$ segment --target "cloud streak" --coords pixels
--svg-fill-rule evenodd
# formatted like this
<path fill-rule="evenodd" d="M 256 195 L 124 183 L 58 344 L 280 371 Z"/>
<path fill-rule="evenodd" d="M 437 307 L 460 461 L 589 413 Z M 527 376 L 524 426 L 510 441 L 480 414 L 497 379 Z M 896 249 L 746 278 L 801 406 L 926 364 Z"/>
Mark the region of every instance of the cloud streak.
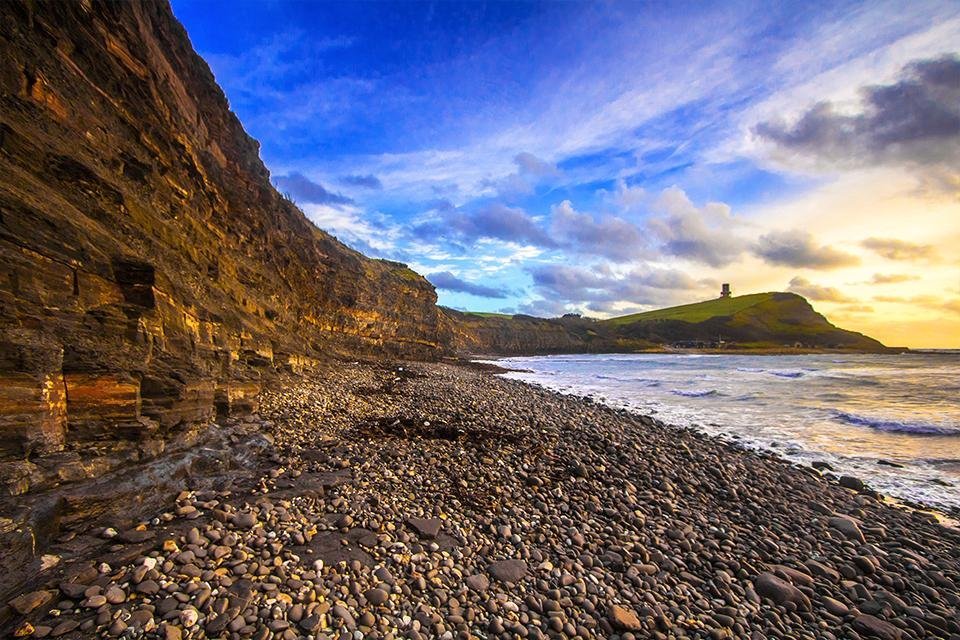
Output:
<path fill-rule="evenodd" d="M 381 190 L 383 185 L 379 178 L 372 174 L 365 175 L 346 175 L 340 177 L 340 183 L 345 185 L 375 190 Z"/>
<path fill-rule="evenodd" d="M 509 292 L 506 290 L 482 285 L 465 281 L 448 271 L 429 274 L 425 277 L 438 289 L 443 289 L 448 291 L 464 293 L 479 297 L 497 299 L 502 299 L 507 297 Z"/>
<path fill-rule="evenodd" d="M 827 246 L 817 244 L 810 233 L 802 230 L 789 230 L 787 231 L 776 231 L 761 235 L 752 248 L 754 254 L 771 264 L 799 268 L 822 269 L 826 270 L 860 264 L 859 258 Z"/>
<path fill-rule="evenodd" d="M 862 241 L 860 245 L 889 260 L 913 262 L 922 260 L 929 261 L 937 259 L 937 251 L 932 245 L 915 243 L 899 239 L 871 237 Z"/>
<path fill-rule="evenodd" d="M 790 280 L 787 290 L 798 294 L 813 301 L 824 301 L 842 303 L 852 303 L 857 301 L 833 287 L 824 286 L 813 283 L 802 277 L 797 276 Z"/>
<path fill-rule="evenodd" d="M 341 194 L 332 192 L 319 183 L 313 181 L 299 173 L 290 173 L 292 174 L 278 176 L 273 179 L 278 190 L 289 195 L 298 203 L 304 203 L 334 205 L 342 205 L 355 204 L 352 199 Z"/>

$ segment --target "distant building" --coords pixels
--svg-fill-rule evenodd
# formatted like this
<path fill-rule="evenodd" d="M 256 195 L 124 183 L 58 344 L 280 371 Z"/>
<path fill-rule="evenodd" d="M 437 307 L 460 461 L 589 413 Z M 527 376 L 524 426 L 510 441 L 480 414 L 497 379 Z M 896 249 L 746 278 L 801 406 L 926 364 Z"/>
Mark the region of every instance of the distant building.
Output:
<path fill-rule="evenodd" d="M 731 291 L 729 283 L 723 283 L 720 298 L 727 298 L 731 297 Z"/>

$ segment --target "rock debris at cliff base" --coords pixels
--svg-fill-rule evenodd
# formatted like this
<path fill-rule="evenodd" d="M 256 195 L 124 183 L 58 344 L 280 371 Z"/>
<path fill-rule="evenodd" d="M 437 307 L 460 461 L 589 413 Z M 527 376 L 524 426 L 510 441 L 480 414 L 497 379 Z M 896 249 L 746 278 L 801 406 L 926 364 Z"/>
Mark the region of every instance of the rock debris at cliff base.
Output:
<path fill-rule="evenodd" d="M 457 367 L 419 364 L 391 368 L 356 364 L 336 368 L 311 380 L 292 378 L 264 395 L 257 423 L 272 436 L 276 449 L 246 489 L 185 491 L 164 511 L 134 530 L 95 529 L 65 536 L 50 552 L 63 558 L 10 604 L 18 612 L 9 629 L 34 637 L 285 638 L 682 638 L 960 638 L 960 531 L 937 524 L 929 514 L 892 509 L 873 496 L 847 489 L 816 472 L 645 418 Z M 81 539 L 95 548 L 80 559 L 69 554 Z"/>

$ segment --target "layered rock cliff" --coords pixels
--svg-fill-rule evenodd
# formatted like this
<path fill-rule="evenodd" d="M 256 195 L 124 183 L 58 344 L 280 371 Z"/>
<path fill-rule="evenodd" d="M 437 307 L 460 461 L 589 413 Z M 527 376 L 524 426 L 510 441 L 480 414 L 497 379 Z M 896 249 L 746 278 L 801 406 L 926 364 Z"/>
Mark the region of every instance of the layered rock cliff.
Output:
<path fill-rule="evenodd" d="M 272 187 L 255 142 L 245 133 L 204 61 L 193 50 L 184 30 L 163 2 L 8 2 L 0 3 L 0 288 L 0 476 L 9 495 L 62 482 L 65 463 L 76 462 L 70 477 L 97 476 L 126 459 L 156 456 L 182 430 L 216 416 L 251 409 L 262 379 L 278 368 L 299 370 L 318 359 L 347 353 L 432 358 L 440 349 L 435 290 L 403 265 L 366 258 L 315 227 Z M 99 467 L 88 462 L 105 447 L 114 451 Z"/>

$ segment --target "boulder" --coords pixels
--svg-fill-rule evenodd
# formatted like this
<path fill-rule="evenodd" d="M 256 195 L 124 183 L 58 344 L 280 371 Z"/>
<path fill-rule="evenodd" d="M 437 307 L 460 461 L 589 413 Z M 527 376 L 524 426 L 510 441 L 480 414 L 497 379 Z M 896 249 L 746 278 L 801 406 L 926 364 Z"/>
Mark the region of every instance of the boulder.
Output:
<path fill-rule="evenodd" d="M 790 583 L 770 573 L 763 573 L 758 576 L 754 582 L 756 591 L 760 596 L 765 597 L 780 605 L 791 602 L 799 608 L 806 610 L 811 610 L 811 604 L 809 598 L 798 589 Z"/>
<path fill-rule="evenodd" d="M 634 611 L 619 605 L 612 605 L 609 610 L 609 619 L 610 623 L 615 629 L 627 631 L 639 631 L 643 628 L 639 619 Z"/>
<path fill-rule="evenodd" d="M 902 636 L 902 631 L 893 625 L 872 615 L 864 614 L 858 616 L 853 622 L 853 629 L 858 633 L 864 636 L 872 638 L 877 638 L 881 640 L 899 640 Z"/>
<path fill-rule="evenodd" d="M 509 559 L 497 561 L 489 565 L 488 572 L 495 578 L 503 582 L 512 583 L 518 582 L 526 576 L 528 572 L 527 564 L 524 560 Z"/>
<path fill-rule="evenodd" d="M 435 539 L 439 533 L 442 527 L 442 521 L 438 518 L 424 518 L 412 517 L 407 519 L 407 524 L 421 537 L 429 539 Z"/>
<path fill-rule="evenodd" d="M 861 543 L 865 543 L 865 538 L 857 522 L 852 517 L 841 515 L 837 515 L 828 519 L 828 525 L 833 528 L 839 531 L 846 537 L 851 540 Z"/>

